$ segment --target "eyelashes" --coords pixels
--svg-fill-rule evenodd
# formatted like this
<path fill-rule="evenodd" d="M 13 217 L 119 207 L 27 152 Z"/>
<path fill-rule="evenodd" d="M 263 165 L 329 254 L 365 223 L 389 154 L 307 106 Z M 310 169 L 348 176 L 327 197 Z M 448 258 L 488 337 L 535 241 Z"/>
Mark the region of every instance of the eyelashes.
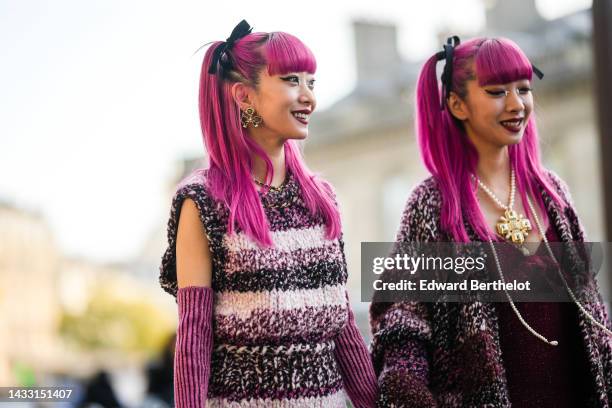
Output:
<path fill-rule="evenodd" d="M 289 76 L 281 77 L 280 79 L 286 82 L 287 82 L 298 85 L 300 84 L 300 80 L 298 76 L 296 75 L 287 75 Z M 315 85 L 316 79 L 312 79 L 307 81 L 307 85 L 309 89 L 313 90 Z"/>
<path fill-rule="evenodd" d="M 507 96 L 510 91 L 504 89 L 498 90 L 493 90 L 485 89 L 485 92 L 490 95 L 496 97 Z M 524 95 L 529 93 L 533 90 L 529 87 L 522 87 L 518 89 L 519 94 Z"/>
<path fill-rule="evenodd" d="M 492 96 L 504 96 L 506 95 L 506 91 L 504 90 L 485 90 L 486 93 Z"/>
<path fill-rule="evenodd" d="M 299 79 L 298 77 L 294 75 L 289 75 L 291 76 L 281 77 L 281 81 L 282 80 L 286 82 L 290 82 L 294 83 L 299 84 Z"/>

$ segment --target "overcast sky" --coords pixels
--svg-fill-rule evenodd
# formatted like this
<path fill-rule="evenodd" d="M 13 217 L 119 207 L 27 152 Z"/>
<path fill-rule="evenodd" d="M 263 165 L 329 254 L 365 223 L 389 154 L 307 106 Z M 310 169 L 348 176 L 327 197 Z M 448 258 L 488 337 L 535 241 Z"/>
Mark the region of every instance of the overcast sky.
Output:
<path fill-rule="evenodd" d="M 436 32 L 442 27 L 464 32 L 477 32 L 484 23 L 483 0 L 384 1 L 358 0 L 293 2 L 289 1 L 130 1 L 126 0 L 54 1 L 3 0 L 0 4 L 0 200 L 41 214 L 50 225 L 60 247 L 66 254 L 89 257 L 102 261 L 127 260 L 137 254 L 151 230 L 166 222 L 169 209 L 163 195 L 178 160 L 183 156 L 203 153 L 197 114 L 196 94 L 202 52 L 192 55 L 199 46 L 209 41 L 225 39 L 238 21 L 244 18 L 258 31 L 287 31 L 301 38 L 314 52 L 318 60 L 317 93 L 320 110 L 352 90 L 355 78 L 351 21 L 357 18 L 398 24 L 400 53 L 407 59 L 419 60 L 437 51 Z M 539 0 L 536 4 L 545 18 L 554 18 L 590 5 L 590 0 Z"/>

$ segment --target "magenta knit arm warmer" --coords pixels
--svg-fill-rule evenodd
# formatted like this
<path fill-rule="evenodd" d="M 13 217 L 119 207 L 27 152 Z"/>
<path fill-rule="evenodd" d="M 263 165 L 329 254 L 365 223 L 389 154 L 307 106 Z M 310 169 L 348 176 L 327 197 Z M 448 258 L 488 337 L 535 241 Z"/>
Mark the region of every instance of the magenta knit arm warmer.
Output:
<path fill-rule="evenodd" d="M 370 408 L 374 407 L 378 392 L 377 381 L 370 356 L 364 341 L 355 323 L 353 312 L 349 307 L 347 325 L 340 335 L 335 340 L 335 355 L 340 367 L 345 389 L 355 408 Z"/>
<path fill-rule="evenodd" d="M 174 384 L 175 404 L 177 408 L 204 408 L 206 404 L 212 347 L 212 331 L 211 327 L 213 296 L 212 288 L 189 286 L 191 287 L 180 288 L 177 293 L 179 320 L 176 341 L 174 365 Z"/>

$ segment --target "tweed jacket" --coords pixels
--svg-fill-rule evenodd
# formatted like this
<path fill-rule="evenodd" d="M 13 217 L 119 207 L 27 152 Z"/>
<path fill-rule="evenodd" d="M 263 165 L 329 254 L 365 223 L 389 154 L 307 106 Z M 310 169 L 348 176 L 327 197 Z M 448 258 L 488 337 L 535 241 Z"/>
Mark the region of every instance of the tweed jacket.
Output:
<path fill-rule="evenodd" d="M 497 313 L 494 303 L 476 302 L 464 303 L 378 302 L 375 295 L 370 310 L 370 318 L 373 337 L 371 348 L 375 369 L 379 378 L 380 394 L 377 407 L 510 407 L 510 403 L 501 353 Z M 408 200 L 402 219 L 397 242 L 439 242 L 452 241 L 451 237 L 440 228 L 441 195 L 435 179 L 431 177 L 415 188 Z M 605 332 L 591 323 L 582 313 L 578 313 L 579 328 L 589 362 L 590 373 L 592 377 L 592 390 L 587 407 L 610 407 L 612 400 L 612 342 Z M 548 217 L 562 242 L 585 241 L 585 236 L 575 211 L 566 184 L 551 172 L 546 172 L 551 184 L 568 206 L 562 210 L 542 188 L 542 194 Z M 593 279 L 578 299 L 590 314 L 609 328 L 610 322 L 596 283 Z M 480 241 L 472 229 L 466 222 L 466 228 L 472 241 Z"/>

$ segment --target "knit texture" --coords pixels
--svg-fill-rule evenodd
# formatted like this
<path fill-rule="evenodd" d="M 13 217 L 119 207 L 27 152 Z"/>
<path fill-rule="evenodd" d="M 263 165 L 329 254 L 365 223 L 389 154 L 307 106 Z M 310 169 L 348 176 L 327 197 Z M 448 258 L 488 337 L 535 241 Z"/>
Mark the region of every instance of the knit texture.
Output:
<path fill-rule="evenodd" d="M 411 302 L 389 303 L 377 302 L 376 294 L 370 310 L 373 335 L 372 351 L 375 370 L 379 376 L 380 396 L 376 405 L 381 407 L 509 407 L 510 403 L 499 339 L 498 317 L 493 303 L 429 303 Z M 407 202 L 397 238 L 397 242 L 451 242 L 453 237 L 440 229 L 441 193 L 434 178 L 428 178 L 415 189 Z M 578 312 L 578 326 L 590 369 L 592 390 L 583 407 L 609 407 L 612 396 L 612 351 L 610 338 Z M 542 194 L 548 216 L 561 242 L 584 241 L 584 234 L 574 209 L 566 186 L 557 176 L 549 172 L 548 177 L 562 198 L 571 204 L 562 211 L 543 189 Z M 595 281 L 591 280 L 577 298 L 595 318 L 609 327 L 610 323 Z M 467 222 L 466 228 L 472 241 L 480 241 Z M 485 272 L 497 277 L 494 271 Z"/>
<path fill-rule="evenodd" d="M 205 287 L 185 287 L 178 290 L 177 294 L 179 321 L 176 340 L 174 367 L 174 395 L 176 408 L 201 408 L 205 407 L 210 369 L 210 361 L 213 341 L 211 323 L 213 296 L 212 289 Z"/>
<path fill-rule="evenodd" d="M 228 209 L 210 195 L 206 186 L 206 171 L 199 171 L 174 196 L 168 227 L 168 248 L 162 260 L 160 283 L 167 292 L 176 296 L 176 235 L 182 202 L 188 197 L 195 202 L 209 242 L 212 259 L 212 288 L 214 292 L 213 321 L 213 346 L 207 395 L 207 407 L 345 407 L 345 391 L 356 400 L 356 407 L 373 406 L 372 387 L 376 382 L 364 342 L 353 323 L 349 323 L 349 310 L 346 292 L 347 271 L 342 240 L 325 239 L 325 226 L 321 216 L 312 216 L 303 201 L 298 183 L 290 174 L 283 188 L 260 194 L 274 243 L 274 247 L 262 247 L 239 229 L 232 235 L 226 234 Z"/>
<path fill-rule="evenodd" d="M 349 309 L 348 321 L 346 326 L 342 333 L 335 339 L 336 346 L 335 354 L 340 367 L 344 385 L 347 392 L 355 408 L 363 408 L 374 407 L 378 392 L 376 378 L 369 353 L 366 348 L 363 340 L 355 323 L 353 312 Z"/>

